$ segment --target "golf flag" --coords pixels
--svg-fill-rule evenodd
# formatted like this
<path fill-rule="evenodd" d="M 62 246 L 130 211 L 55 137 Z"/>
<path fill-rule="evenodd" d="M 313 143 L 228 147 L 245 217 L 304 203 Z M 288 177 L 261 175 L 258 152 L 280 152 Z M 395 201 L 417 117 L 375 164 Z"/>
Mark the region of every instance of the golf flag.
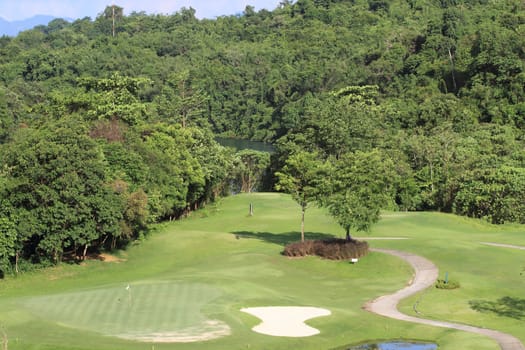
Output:
<path fill-rule="evenodd" d="M 126 290 L 129 290 L 130 289 L 130 285 L 128 284 L 126 288 Z"/>

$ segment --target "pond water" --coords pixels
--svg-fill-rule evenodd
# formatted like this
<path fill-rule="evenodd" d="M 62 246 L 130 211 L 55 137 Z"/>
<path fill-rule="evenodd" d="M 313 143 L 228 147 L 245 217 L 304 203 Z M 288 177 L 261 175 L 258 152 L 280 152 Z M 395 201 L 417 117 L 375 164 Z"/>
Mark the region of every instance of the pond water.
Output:
<path fill-rule="evenodd" d="M 234 148 L 239 151 L 240 150 L 249 149 L 264 152 L 274 153 L 275 149 L 272 144 L 259 141 L 255 141 L 240 139 L 226 138 L 220 137 L 216 137 L 215 140 L 220 144 L 226 147 L 230 147 Z"/>
<path fill-rule="evenodd" d="M 388 341 L 386 342 L 374 343 L 358 345 L 349 347 L 344 350 L 434 350 L 438 348 L 436 344 L 431 343 L 427 343 L 404 341 Z"/>

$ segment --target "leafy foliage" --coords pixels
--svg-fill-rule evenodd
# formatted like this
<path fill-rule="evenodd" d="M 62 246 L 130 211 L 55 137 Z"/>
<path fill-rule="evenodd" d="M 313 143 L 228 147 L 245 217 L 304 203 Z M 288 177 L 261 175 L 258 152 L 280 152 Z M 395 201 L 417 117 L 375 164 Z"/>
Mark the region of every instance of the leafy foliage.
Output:
<path fill-rule="evenodd" d="M 0 279 L 10 268 L 9 260 L 16 255 L 16 244 L 17 234 L 15 224 L 7 218 L 3 217 L 0 220 Z"/>
<path fill-rule="evenodd" d="M 438 279 L 436 282 L 435 287 L 438 289 L 445 289 L 449 290 L 456 289 L 460 287 L 460 283 L 459 282 L 454 280 L 450 280 L 446 281 L 442 279 Z"/>
<path fill-rule="evenodd" d="M 369 228 L 382 208 L 409 210 L 439 210 L 486 219 L 494 223 L 523 222 L 523 182 L 525 130 L 525 39 L 522 1 L 446 1 L 414 0 L 368 1 L 303 0 L 283 2 L 273 12 L 248 6 L 242 15 L 200 21 L 191 7 L 170 15 L 148 15 L 142 12 L 125 16 L 123 7 L 107 6 L 95 19 L 57 20 L 11 37 L 0 37 L 0 215 L 4 226 L 16 223 L 15 248 L 0 254 L 11 264 L 18 262 L 18 257 L 57 261 L 63 253 L 123 245 L 145 234 L 152 222 L 179 217 L 228 191 L 231 178 L 238 179 L 245 191 L 256 190 L 261 174 L 271 169 L 275 188 L 290 193 L 300 205 L 303 217 L 309 203 L 324 202 L 345 230 Z M 277 152 L 270 157 L 248 151 L 235 154 L 214 142 L 215 135 L 273 142 Z"/>
<path fill-rule="evenodd" d="M 318 157 L 318 154 L 303 151 L 291 155 L 287 160 L 281 172 L 277 172 L 276 175 L 279 179 L 276 185 L 276 189 L 291 194 L 292 198 L 301 206 L 301 241 L 304 242 L 305 238 L 304 233 L 305 213 L 309 204 L 318 200 L 321 193 L 321 187 L 324 176 L 323 175 L 326 171 L 324 165 Z"/>
<path fill-rule="evenodd" d="M 498 168 L 479 169 L 471 174 L 466 174 L 459 185 L 458 192 L 455 198 L 454 205 L 454 209 L 458 214 L 476 217 L 487 218 L 491 223 L 500 224 L 507 222 L 525 223 L 525 179 L 525 169 L 505 166 Z"/>
<path fill-rule="evenodd" d="M 263 178 L 268 168 L 270 161 L 270 156 L 268 152 L 264 152 L 247 149 L 237 152 L 235 155 L 233 167 L 233 175 L 235 183 L 241 185 L 239 186 L 241 192 L 249 193 L 262 186 Z"/>
<path fill-rule="evenodd" d="M 333 168 L 329 193 L 325 194 L 321 202 L 327 206 L 328 210 L 345 231 L 349 241 L 350 239 L 350 230 L 354 229 L 358 231 L 369 231 L 372 224 L 378 221 L 380 217 L 380 210 L 387 207 L 392 195 L 389 191 L 393 176 L 392 172 L 393 164 L 389 159 L 384 159 L 378 151 L 364 153 L 359 151 L 355 153 L 348 153 L 338 160 L 333 160 Z"/>
<path fill-rule="evenodd" d="M 74 251 L 81 246 L 86 246 L 100 237 L 118 235 L 118 223 L 121 218 L 121 202 L 114 192 L 105 184 L 104 160 L 97 148 L 96 143 L 84 134 L 82 128 L 64 120 L 64 125 L 35 130 L 30 128 L 20 129 L 14 136 L 14 140 L 4 152 L 4 164 L 7 168 L 5 199 L 13 209 L 18 220 L 17 225 L 18 236 L 30 238 L 36 246 L 35 254 L 41 253 L 57 262 L 65 251 L 70 249 Z"/>

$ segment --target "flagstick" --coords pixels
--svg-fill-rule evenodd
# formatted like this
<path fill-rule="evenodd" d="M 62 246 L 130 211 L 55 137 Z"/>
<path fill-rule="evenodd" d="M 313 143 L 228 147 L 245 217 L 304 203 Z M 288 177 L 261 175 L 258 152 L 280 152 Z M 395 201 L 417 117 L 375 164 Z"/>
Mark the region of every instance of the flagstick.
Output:
<path fill-rule="evenodd" d="M 132 298 L 130 285 L 128 284 L 126 288 L 126 289 L 128 292 L 128 303 L 131 307 L 132 303 Z"/>

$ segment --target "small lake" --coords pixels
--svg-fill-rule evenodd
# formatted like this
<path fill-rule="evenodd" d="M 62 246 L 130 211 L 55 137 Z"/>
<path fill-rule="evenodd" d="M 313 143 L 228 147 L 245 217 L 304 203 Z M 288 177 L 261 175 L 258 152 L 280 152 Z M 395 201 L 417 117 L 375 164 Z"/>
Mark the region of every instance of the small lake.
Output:
<path fill-rule="evenodd" d="M 413 342 L 407 341 L 385 341 L 387 342 L 382 342 L 365 344 L 353 346 L 344 349 L 346 350 L 435 350 L 438 348 L 436 344 L 432 343 Z"/>
<path fill-rule="evenodd" d="M 216 137 L 215 140 L 223 146 L 228 147 L 234 148 L 238 151 L 240 150 L 249 149 L 263 152 L 267 152 L 271 153 L 275 152 L 275 148 L 272 144 L 259 141 L 255 141 L 240 139 L 226 138 L 220 137 Z"/>

